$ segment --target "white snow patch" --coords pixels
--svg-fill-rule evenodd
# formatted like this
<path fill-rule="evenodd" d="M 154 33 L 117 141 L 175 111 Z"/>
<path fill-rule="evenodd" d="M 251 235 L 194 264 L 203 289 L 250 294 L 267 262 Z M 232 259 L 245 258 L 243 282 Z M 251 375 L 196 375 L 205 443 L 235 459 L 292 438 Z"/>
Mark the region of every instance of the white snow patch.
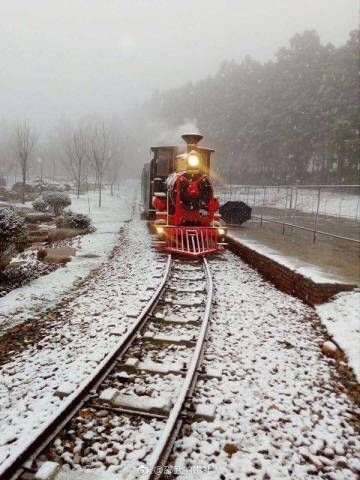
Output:
<path fill-rule="evenodd" d="M 113 198 L 107 190 L 103 192 L 102 208 L 97 205 L 98 200 L 96 191 L 81 195 L 78 200 L 75 195 L 71 195 L 71 208 L 74 212 L 86 214 L 90 216 L 96 231 L 81 238 L 81 249 L 64 268 L 60 268 L 50 274 L 43 276 L 20 288 L 14 290 L 0 299 L 0 328 L 14 325 L 31 317 L 36 313 L 40 313 L 57 303 L 61 296 L 69 290 L 75 281 L 84 278 L 91 270 L 106 260 L 114 245 L 121 225 L 130 219 L 137 185 L 135 181 L 129 180 L 124 183 Z"/>
<path fill-rule="evenodd" d="M 67 467 L 63 467 L 57 476 L 55 480 L 119 480 L 119 476 L 111 472 L 98 469 L 89 471 L 90 470 L 77 471 L 71 470 Z"/>
<path fill-rule="evenodd" d="M 358 381 L 360 381 L 360 288 L 350 292 L 346 292 L 336 295 L 332 301 L 316 307 L 316 311 L 320 317 L 322 322 L 326 327 L 329 333 L 346 354 L 350 364 L 356 376 Z"/>
<path fill-rule="evenodd" d="M 35 476 L 35 480 L 53 480 L 56 473 L 59 470 L 60 466 L 59 464 L 55 462 L 48 461 L 44 463 L 43 463 L 37 472 Z"/>

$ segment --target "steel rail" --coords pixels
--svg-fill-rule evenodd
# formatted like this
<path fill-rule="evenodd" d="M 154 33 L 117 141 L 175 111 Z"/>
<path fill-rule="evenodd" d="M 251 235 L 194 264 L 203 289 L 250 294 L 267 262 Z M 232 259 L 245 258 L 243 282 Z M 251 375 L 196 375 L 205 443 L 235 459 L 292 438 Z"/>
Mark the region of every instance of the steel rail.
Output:
<path fill-rule="evenodd" d="M 74 416 L 85 404 L 89 397 L 94 393 L 97 388 L 115 367 L 117 358 L 125 353 L 137 336 L 138 333 L 146 322 L 158 303 L 168 280 L 172 260 L 169 254 L 162 281 L 152 297 L 146 305 L 131 328 L 125 335 L 122 340 L 103 360 L 99 365 L 90 378 L 87 378 L 63 405 L 61 411 L 53 415 L 40 429 L 35 437 L 25 442 L 15 458 L 10 456 L 0 467 L 0 480 L 17 480 L 33 463 L 40 454 Z"/>
<path fill-rule="evenodd" d="M 191 396 L 194 390 L 198 374 L 200 364 L 201 364 L 211 315 L 213 292 L 213 283 L 209 266 L 205 258 L 203 258 L 204 268 L 206 274 L 207 288 L 207 297 L 205 309 L 202 322 L 194 352 L 185 378 L 178 397 L 171 411 L 163 432 L 152 455 L 149 463 L 146 468 L 147 475 L 144 479 L 151 480 L 160 479 L 165 471 L 166 464 L 182 424 L 182 415 L 186 402 Z"/>

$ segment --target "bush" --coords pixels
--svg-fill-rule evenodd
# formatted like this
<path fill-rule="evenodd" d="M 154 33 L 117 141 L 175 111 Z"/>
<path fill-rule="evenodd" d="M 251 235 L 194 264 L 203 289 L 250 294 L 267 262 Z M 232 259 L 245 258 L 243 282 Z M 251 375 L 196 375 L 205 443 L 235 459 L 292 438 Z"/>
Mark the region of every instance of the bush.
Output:
<path fill-rule="evenodd" d="M 62 192 L 65 190 L 64 186 L 56 183 L 47 183 L 49 184 L 45 184 L 45 188 L 42 189 L 45 190 L 49 192 Z"/>
<path fill-rule="evenodd" d="M 37 259 L 40 261 L 44 261 L 45 258 L 47 254 L 45 249 L 41 249 L 37 251 Z"/>
<path fill-rule="evenodd" d="M 44 213 L 48 211 L 49 206 L 47 202 L 41 197 L 38 197 L 32 204 L 33 209 L 36 211 Z"/>
<path fill-rule="evenodd" d="M 12 187 L 12 191 L 13 191 L 19 194 L 20 193 L 22 193 L 24 186 L 22 182 L 16 182 Z M 34 193 L 35 191 L 34 187 L 33 186 L 29 184 L 25 184 L 25 193 Z"/>
<path fill-rule="evenodd" d="M 69 211 L 62 217 L 61 221 L 58 226 L 63 228 L 67 228 L 80 229 L 88 231 L 92 231 L 93 227 L 91 225 L 91 221 L 90 217 L 84 214 L 76 213 Z"/>
<path fill-rule="evenodd" d="M 56 216 L 57 216 L 61 215 L 65 207 L 71 205 L 71 200 L 69 196 L 65 193 L 59 192 L 48 192 L 43 194 L 43 199 L 46 204 L 52 209 L 55 215 Z"/>
<path fill-rule="evenodd" d="M 13 209 L 6 207 L 4 208 L 0 208 L 0 254 L 4 253 L 12 242 L 19 240 L 24 232 L 24 221 Z"/>

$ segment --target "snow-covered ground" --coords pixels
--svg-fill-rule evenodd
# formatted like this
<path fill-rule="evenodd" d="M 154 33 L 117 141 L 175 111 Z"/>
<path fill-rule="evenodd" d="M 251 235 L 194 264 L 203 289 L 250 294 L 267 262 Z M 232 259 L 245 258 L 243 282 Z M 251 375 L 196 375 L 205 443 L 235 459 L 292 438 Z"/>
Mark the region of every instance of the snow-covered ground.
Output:
<path fill-rule="evenodd" d="M 62 396 L 67 397 L 90 375 L 111 349 L 115 347 L 151 296 L 155 287 L 160 282 L 165 263 L 160 261 L 159 255 L 150 248 L 150 239 L 145 223 L 139 220 L 137 211 L 132 221 L 126 224 L 120 236 L 116 234 L 120 225 L 112 217 L 105 218 L 101 227 L 100 215 L 97 226 L 102 229 L 99 237 L 95 237 L 93 246 L 89 238 L 88 248 L 97 246 L 97 252 L 103 255 L 109 250 L 117 237 L 117 243 L 111 258 L 107 260 L 102 259 L 103 264 L 91 274 L 87 282 L 78 288 L 75 295 L 70 295 L 69 301 L 63 300 L 61 310 L 57 312 L 47 335 L 39 342 L 17 354 L 13 353 L 10 360 L 0 368 L 0 431 L 6 433 L 1 435 L 0 444 L 0 472 L 2 463 L 11 455 L 15 455 L 18 450 L 57 410 L 63 401 Z M 129 213 L 123 210 L 121 219 L 127 220 Z"/>
<path fill-rule="evenodd" d="M 358 379 L 360 380 L 360 297 L 359 290 L 348 293 L 342 293 L 336 296 L 335 299 L 323 305 L 318 305 L 316 309 L 320 317 L 322 322 L 326 327 L 329 333 L 347 356 L 349 363 Z M 261 244 L 254 240 L 240 238 L 241 243 L 261 254 L 266 256 L 287 267 L 305 277 L 309 278 L 316 283 L 349 283 L 345 278 L 325 272 L 319 267 L 305 262 L 294 257 L 286 257 L 276 250 Z"/>
<path fill-rule="evenodd" d="M 226 252 L 221 256 L 210 260 L 216 291 L 209 340 L 204 359 L 205 366 L 222 370 L 222 379 L 199 380 L 194 402 L 216 406 L 215 422 L 197 422 L 186 426 L 177 442 L 173 457 L 181 478 L 193 478 L 237 480 L 248 477 L 256 479 L 308 479 L 355 480 L 360 470 L 357 454 L 360 444 L 354 424 L 355 405 L 336 369 L 336 362 L 321 354 L 321 345 L 326 339 L 315 312 L 300 301 L 279 291 L 233 254 Z M 71 207 L 74 211 L 91 213 L 98 231 L 82 238 L 82 248 L 69 265 L 20 289 L 17 296 L 7 295 L 0 300 L 0 313 L 7 314 L 6 322 L 13 323 L 33 315 L 34 311 L 42 312 L 62 298 L 62 309 L 52 311 L 50 332 L 37 343 L 12 356 L 0 369 L 0 431 L 6 433 L 0 435 L 0 468 L 37 431 L 92 372 L 119 341 L 151 295 L 164 270 L 163 258 L 150 248 L 150 239 L 145 224 L 139 220 L 137 211 L 130 223 L 134 185 L 128 184 L 119 192 L 116 203 L 106 194 L 103 201 L 110 208 L 96 209 L 96 196 L 83 197 Z M 336 306 L 337 331 L 348 324 L 358 297 L 341 297 L 319 314 L 330 319 Z M 143 438 L 150 432 L 149 423 L 146 430 L 134 429 L 135 443 L 141 449 Z M 98 267 L 88 278 L 87 282 L 69 292 L 75 280 L 84 277 L 93 267 Z M 160 384 L 163 391 L 176 390 L 176 378 Z M 94 472 L 94 478 L 113 477 L 110 472 Z M 173 361 L 182 357 L 179 351 L 172 349 Z M 8 310 L 1 302 L 8 297 L 12 299 Z M 83 253 L 101 255 L 95 258 L 82 258 Z M 109 260 L 108 255 L 114 246 L 113 255 Z"/>
<path fill-rule="evenodd" d="M 360 292 L 358 290 L 348 293 L 348 292 L 337 295 L 334 300 L 326 304 L 317 306 L 316 309 L 320 317 L 322 322 L 326 327 L 329 333 L 347 356 L 349 363 L 357 377 L 360 381 Z M 344 278 L 324 272 L 321 268 L 305 262 L 294 257 L 288 257 L 283 255 L 274 249 L 265 246 L 254 240 L 242 238 L 238 238 L 242 244 L 269 258 L 310 279 L 316 283 L 350 283 Z M 233 236 L 236 238 L 236 231 Z"/>
<path fill-rule="evenodd" d="M 325 304 L 317 306 L 316 310 L 322 322 L 326 327 L 329 333 L 343 350 L 346 354 L 350 364 L 353 369 L 358 381 L 360 382 L 360 289 L 353 290 L 355 291 L 341 293 L 335 296 L 333 300 Z"/>
<path fill-rule="evenodd" d="M 106 259 L 113 247 L 121 226 L 131 218 L 134 200 L 138 185 L 135 181 L 128 180 L 123 184 L 113 198 L 107 190 L 103 192 L 102 208 L 98 208 L 98 196 L 96 192 L 91 192 L 81 195 L 78 200 L 75 195 L 71 195 L 71 209 L 75 212 L 89 214 L 96 229 L 94 233 L 81 237 L 80 249 L 78 253 L 66 266 L 33 281 L 29 284 L 14 290 L 0 299 L 0 331 L 8 327 L 41 313 L 56 303 L 62 295 L 69 290 L 75 281 L 84 278 L 90 271 Z"/>
<path fill-rule="evenodd" d="M 195 395 L 195 403 L 205 403 L 216 406 L 214 422 L 196 422 L 184 427 L 173 454 L 176 469 L 183 473 L 178 478 L 190 478 L 238 480 L 247 478 L 262 479 L 292 479 L 299 480 L 317 478 L 340 480 L 357 478 L 360 471 L 358 456 L 360 441 L 353 423 L 357 408 L 342 384 L 335 367 L 335 361 L 323 356 L 320 346 L 326 339 L 312 309 L 298 300 L 280 292 L 234 255 L 228 252 L 224 254 L 226 261 L 213 259 L 210 263 L 216 290 L 209 340 L 205 353 L 204 364 L 223 371 L 221 379 L 199 380 Z"/>
<path fill-rule="evenodd" d="M 317 209 L 318 195 L 318 189 L 295 187 L 290 188 L 282 187 L 267 187 L 264 192 L 264 187 L 249 187 L 237 185 L 235 185 L 217 189 L 222 202 L 229 200 L 243 201 L 252 207 L 269 207 L 281 209 L 290 208 L 309 213 L 316 213 Z M 359 188 L 348 189 L 336 189 L 331 191 L 327 189 L 321 189 L 319 208 L 319 213 L 323 215 L 355 219 L 359 221 L 360 217 L 360 197 L 358 194 Z"/>

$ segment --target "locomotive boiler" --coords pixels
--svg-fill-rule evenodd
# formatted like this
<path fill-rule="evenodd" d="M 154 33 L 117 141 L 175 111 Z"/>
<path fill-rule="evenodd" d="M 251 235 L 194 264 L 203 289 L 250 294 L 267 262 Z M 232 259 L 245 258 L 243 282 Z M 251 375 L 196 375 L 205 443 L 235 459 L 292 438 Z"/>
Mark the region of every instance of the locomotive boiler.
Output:
<path fill-rule="evenodd" d="M 182 136 L 187 146 L 183 148 L 172 146 L 151 147 L 153 157 L 150 163 L 145 164 L 142 174 L 142 202 L 143 206 L 142 217 L 149 220 L 157 235 L 156 248 L 163 251 L 193 256 L 203 256 L 224 250 L 224 237 L 226 232 L 218 213 L 219 205 L 218 199 L 214 195 L 213 188 L 210 178 L 210 169 L 211 155 L 215 150 L 197 146 L 203 136 L 197 134 L 186 134 Z"/>

